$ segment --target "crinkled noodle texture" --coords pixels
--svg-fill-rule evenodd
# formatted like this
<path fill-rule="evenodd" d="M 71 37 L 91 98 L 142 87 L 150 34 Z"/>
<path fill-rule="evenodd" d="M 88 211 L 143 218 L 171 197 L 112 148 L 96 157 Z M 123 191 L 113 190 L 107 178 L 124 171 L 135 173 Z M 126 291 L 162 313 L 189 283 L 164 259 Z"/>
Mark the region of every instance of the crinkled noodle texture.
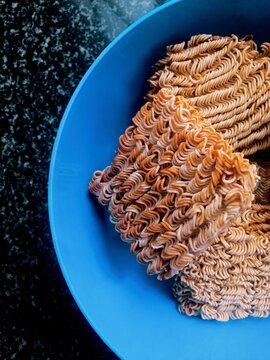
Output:
<path fill-rule="evenodd" d="M 175 277 L 174 294 L 179 303 L 179 311 L 191 316 L 200 316 L 204 319 L 224 320 L 245 318 L 249 316 L 264 317 L 270 315 L 270 206 L 254 204 L 224 233 L 217 238 L 210 248 L 201 255 L 191 264 L 186 267 L 179 275 Z"/>
<path fill-rule="evenodd" d="M 133 119 L 134 125 L 130 126 L 120 138 L 118 151 L 111 165 L 101 171 L 96 171 L 89 185 L 89 191 L 97 196 L 100 203 L 107 206 L 111 215 L 111 219 L 123 240 L 128 242 L 132 253 L 137 253 L 137 260 L 148 265 L 148 274 L 158 274 L 159 279 L 171 278 L 211 245 L 212 240 L 228 227 L 234 219 L 249 207 L 252 201 L 256 178 L 256 168 L 240 153 L 236 153 L 219 132 L 180 96 L 176 96 L 165 90 L 161 90 L 152 101 L 145 104 Z"/>
<path fill-rule="evenodd" d="M 202 34 L 194 36 L 185 44 L 185 42 L 167 47 L 167 56 L 156 65 L 157 70 L 150 80 L 151 89 L 148 93 L 148 98 L 152 99 L 161 88 L 168 88 L 176 95 L 182 95 L 188 100 L 189 104 L 196 108 L 229 143 L 236 151 L 241 151 L 246 155 L 254 154 L 259 150 L 270 148 L 270 43 L 263 43 L 259 52 L 257 46 L 250 36 L 240 39 L 236 36 L 215 36 Z"/>
<path fill-rule="evenodd" d="M 259 181 L 257 183 L 255 191 L 255 202 L 261 204 L 270 204 L 270 161 L 257 161 L 256 165 L 257 169 L 257 173 L 259 177 Z"/>

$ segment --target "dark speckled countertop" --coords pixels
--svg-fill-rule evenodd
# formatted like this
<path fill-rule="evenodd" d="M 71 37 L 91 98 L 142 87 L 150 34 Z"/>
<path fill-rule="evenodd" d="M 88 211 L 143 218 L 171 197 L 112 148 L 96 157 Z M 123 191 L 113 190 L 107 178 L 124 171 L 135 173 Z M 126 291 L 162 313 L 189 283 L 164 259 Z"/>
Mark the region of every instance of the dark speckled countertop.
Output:
<path fill-rule="evenodd" d="M 67 359 L 116 359 L 116 357 L 97 336 L 78 309 L 64 281 L 58 265 L 53 247 L 48 220 L 47 205 L 47 186 L 50 158 L 53 144 L 60 121 L 71 94 L 90 65 L 100 52 L 118 33 L 143 14 L 167 1 L 105 0 L 33 0 L 16 1 L 0 0 L 0 8 L 1 68 L 0 72 L 1 150 L 2 155 L 1 166 L 1 227 L 0 258 L 1 274 L 0 297 L 0 359 L 46 360 Z"/>

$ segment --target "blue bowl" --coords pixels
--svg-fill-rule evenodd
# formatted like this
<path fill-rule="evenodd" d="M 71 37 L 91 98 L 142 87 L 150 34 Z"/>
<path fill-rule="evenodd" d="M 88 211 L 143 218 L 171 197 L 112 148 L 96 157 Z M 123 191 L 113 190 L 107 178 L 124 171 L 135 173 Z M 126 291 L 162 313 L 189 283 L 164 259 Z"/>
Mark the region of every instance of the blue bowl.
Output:
<path fill-rule="evenodd" d="M 147 87 L 147 79 L 151 73 L 151 65 L 164 55 L 165 45 L 179 42 L 199 33 L 230 34 L 234 33 L 240 36 L 253 33 L 257 42 L 270 41 L 270 5 L 267 0 L 213 1 L 187 0 L 170 2 L 143 17 L 125 31 L 105 49 L 88 71 L 77 88 L 64 114 L 55 143 L 52 156 L 49 181 L 49 209 L 51 228 L 56 252 L 63 273 L 70 290 L 81 310 L 93 328 L 120 358 L 131 360 L 211 359 L 216 360 L 226 359 L 249 360 L 270 358 L 268 345 L 270 320 L 252 318 L 226 323 L 190 318 L 177 312 L 177 306 L 171 295 L 171 282 L 158 282 L 155 277 L 146 276 L 145 267 L 138 264 L 109 222 L 108 215 L 87 192 L 87 186 L 94 170 L 103 168 L 111 162 L 118 143 L 118 137 L 131 122 L 132 117 L 143 103 Z"/>

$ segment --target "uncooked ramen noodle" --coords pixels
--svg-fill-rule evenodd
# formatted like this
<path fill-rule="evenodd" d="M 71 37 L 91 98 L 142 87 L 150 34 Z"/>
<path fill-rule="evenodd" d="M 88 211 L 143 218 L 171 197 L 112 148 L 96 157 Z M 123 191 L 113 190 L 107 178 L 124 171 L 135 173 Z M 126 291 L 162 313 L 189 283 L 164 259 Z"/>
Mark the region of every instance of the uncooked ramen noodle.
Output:
<path fill-rule="evenodd" d="M 89 185 L 89 191 L 97 196 L 99 202 L 108 208 L 111 220 L 120 234 L 122 239 L 130 244 L 131 252 L 136 254 L 138 261 L 147 265 L 147 273 L 157 274 L 159 279 L 166 279 L 175 276 L 174 294 L 179 304 L 179 311 L 206 319 L 214 319 L 223 321 L 251 316 L 266 317 L 270 312 L 270 152 L 262 154 L 259 150 L 270 149 L 270 43 L 263 43 L 259 51 L 251 36 L 240 39 L 236 35 L 228 36 L 195 35 L 188 42 L 167 47 L 167 56 L 156 64 L 156 71 L 149 81 L 151 88 L 147 95 L 149 101 L 141 108 L 133 119 L 133 123 L 120 138 L 118 150 L 111 164 L 102 171 L 96 171 Z M 253 164 L 243 156 L 250 156 Z"/>
<path fill-rule="evenodd" d="M 161 88 L 169 88 L 174 94 L 184 96 L 192 106 L 196 108 L 212 125 L 236 150 L 241 151 L 246 155 L 250 155 L 262 149 L 270 148 L 270 43 L 261 44 L 261 51 L 257 50 L 257 46 L 250 36 L 240 39 L 236 36 L 215 36 L 203 34 L 194 36 L 186 43 L 184 42 L 167 47 L 167 56 L 157 64 L 157 70 L 150 80 L 151 89 L 148 93 L 148 98 L 152 99 Z"/>
<path fill-rule="evenodd" d="M 270 204 L 270 161 L 262 161 L 258 160 L 256 164 L 257 169 L 257 173 L 260 179 L 259 180 L 256 187 L 255 192 L 255 202 L 261 204 Z"/>
<path fill-rule="evenodd" d="M 170 278 L 192 261 L 210 245 L 212 241 L 239 215 L 249 207 L 253 198 L 256 176 L 256 168 L 240 153 L 236 153 L 219 132 L 180 96 L 176 96 L 165 90 L 161 90 L 151 102 L 147 102 L 139 111 L 133 119 L 133 125 L 126 129 L 125 134 L 120 137 L 118 151 L 111 165 L 101 171 L 96 171 L 89 185 L 90 192 L 96 195 L 101 204 L 108 206 L 112 221 L 124 241 L 130 243 L 131 252 L 136 253 L 138 261 L 148 264 L 148 274 L 158 274 L 159 279 Z"/>
<path fill-rule="evenodd" d="M 254 204 L 251 209 L 247 210 L 226 232 L 216 238 L 213 244 L 191 264 L 186 267 L 179 275 L 175 277 L 174 294 L 179 303 L 179 311 L 191 316 L 200 316 L 204 319 L 214 319 L 222 321 L 243 318 L 250 316 L 265 317 L 270 314 L 270 206 Z"/>

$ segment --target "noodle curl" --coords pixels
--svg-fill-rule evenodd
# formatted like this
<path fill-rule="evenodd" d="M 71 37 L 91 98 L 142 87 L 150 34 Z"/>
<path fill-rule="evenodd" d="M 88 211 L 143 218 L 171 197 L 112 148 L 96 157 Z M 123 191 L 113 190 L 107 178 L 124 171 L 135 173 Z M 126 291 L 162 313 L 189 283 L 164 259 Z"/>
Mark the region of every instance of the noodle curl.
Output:
<path fill-rule="evenodd" d="M 147 95 L 149 99 L 153 99 L 161 88 L 170 89 L 173 94 L 184 96 L 191 106 L 198 110 L 212 125 L 237 151 L 241 151 L 246 155 L 251 155 L 260 150 L 270 148 L 270 43 L 262 43 L 261 52 L 257 50 L 257 46 L 250 36 L 240 39 L 236 36 L 215 36 L 202 34 L 194 36 L 186 43 L 182 43 L 167 47 L 167 56 L 156 64 L 156 71 L 149 81 L 151 87 Z"/>
<path fill-rule="evenodd" d="M 236 153 L 219 132 L 180 96 L 176 96 L 167 90 L 161 90 L 152 101 L 145 104 L 133 119 L 133 123 L 120 138 L 118 151 L 110 166 L 102 171 L 96 171 L 89 185 L 89 191 L 97 196 L 99 202 L 110 210 L 110 217 L 122 239 L 130 244 L 131 252 L 136 254 L 138 261 L 148 265 L 147 272 L 151 274 L 158 274 L 158 279 L 168 279 L 176 274 L 210 246 L 213 240 L 223 232 L 231 223 L 236 218 L 251 205 L 256 181 L 256 167 L 243 157 L 243 153 Z"/>

